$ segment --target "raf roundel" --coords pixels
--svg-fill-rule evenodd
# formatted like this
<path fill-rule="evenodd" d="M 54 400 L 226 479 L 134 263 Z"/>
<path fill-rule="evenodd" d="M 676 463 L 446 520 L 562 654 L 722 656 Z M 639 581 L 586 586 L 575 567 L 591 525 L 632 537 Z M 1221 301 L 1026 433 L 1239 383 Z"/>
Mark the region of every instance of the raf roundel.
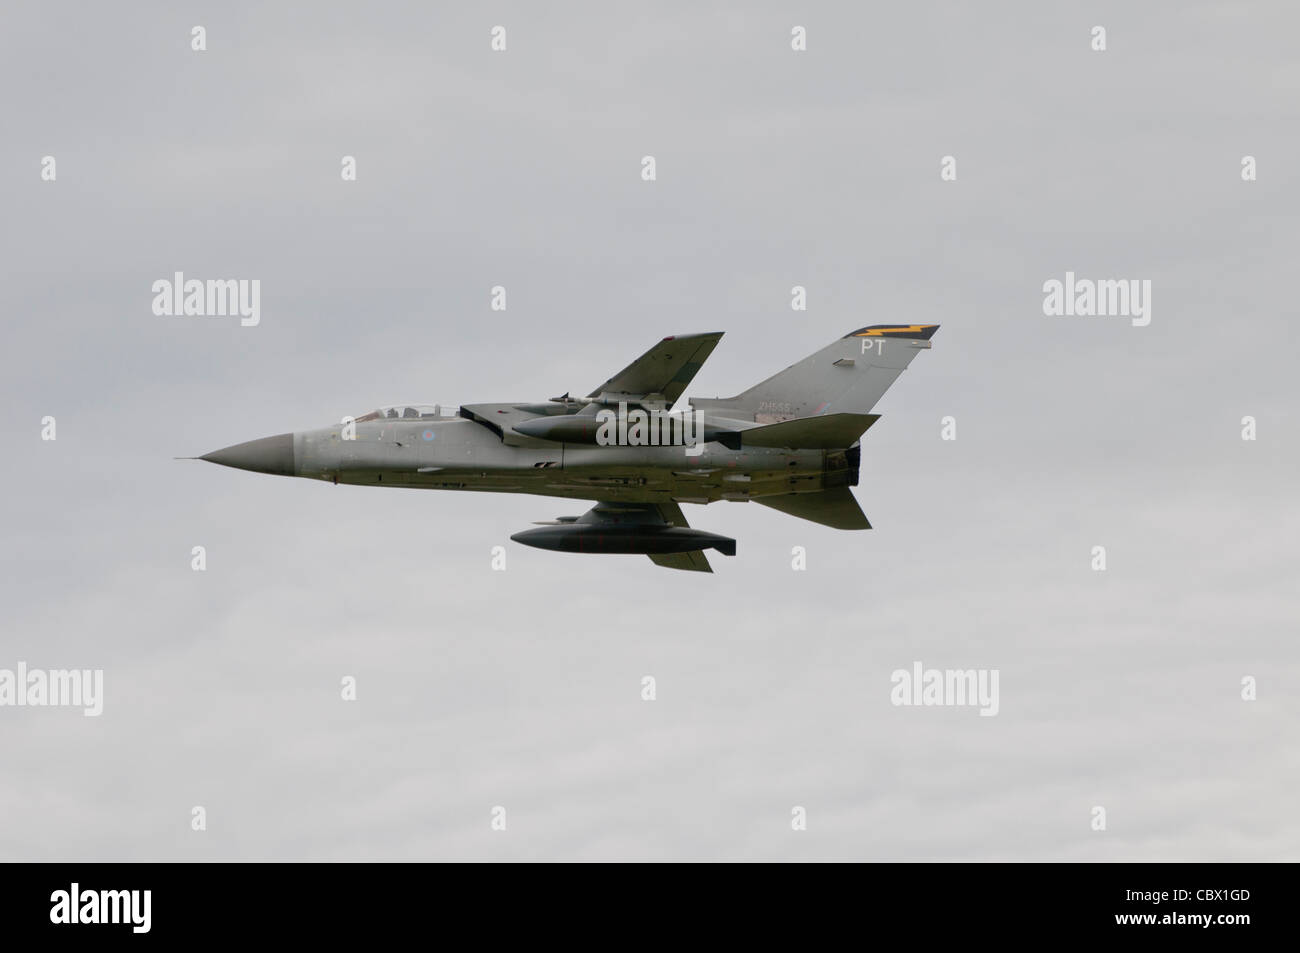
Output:
<path fill-rule="evenodd" d="M 431 441 L 435 439 L 436 434 L 432 429 L 428 429 L 423 432 L 422 437 L 423 441 Z"/>

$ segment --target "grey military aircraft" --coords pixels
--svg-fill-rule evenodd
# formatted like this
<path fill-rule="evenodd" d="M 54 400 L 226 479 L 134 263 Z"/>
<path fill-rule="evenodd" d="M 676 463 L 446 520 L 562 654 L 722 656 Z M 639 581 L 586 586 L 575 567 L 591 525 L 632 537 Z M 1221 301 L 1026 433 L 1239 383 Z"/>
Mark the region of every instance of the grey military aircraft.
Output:
<path fill-rule="evenodd" d="M 795 517 L 840 529 L 871 528 L 849 488 L 858 484 L 861 436 L 879 417 L 870 410 L 921 349 L 928 349 L 939 325 L 876 325 L 855 330 L 792 366 L 731 398 L 690 399 L 686 411 L 672 410 L 722 336 L 722 332 L 669 336 L 583 398 L 567 394 L 546 401 L 470 404 L 451 412 L 425 405 L 384 407 L 322 428 L 255 439 L 206 454 L 199 459 L 244 470 L 368 486 L 521 493 L 596 501 L 583 516 L 564 516 L 510 537 L 521 544 L 560 552 L 644 554 L 661 567 L 711 573 L 704 549 L 735 555 L 736 540 L 689 527 L 679 503 L 754 501 Z"/>

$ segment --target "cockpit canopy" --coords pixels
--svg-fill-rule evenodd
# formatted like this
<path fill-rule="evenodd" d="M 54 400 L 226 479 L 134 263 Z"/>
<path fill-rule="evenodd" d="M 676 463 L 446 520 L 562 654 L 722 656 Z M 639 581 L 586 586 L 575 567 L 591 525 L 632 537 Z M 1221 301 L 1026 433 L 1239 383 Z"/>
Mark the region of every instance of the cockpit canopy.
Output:
<path fill-rule="evenodd" d="M 452 417 L 457 416 L 458 409 L 455 405 L 400 404 L 380 408 L 355 417 L 356 423 L 382 419 L 408 419 L 406 420 Z"/>

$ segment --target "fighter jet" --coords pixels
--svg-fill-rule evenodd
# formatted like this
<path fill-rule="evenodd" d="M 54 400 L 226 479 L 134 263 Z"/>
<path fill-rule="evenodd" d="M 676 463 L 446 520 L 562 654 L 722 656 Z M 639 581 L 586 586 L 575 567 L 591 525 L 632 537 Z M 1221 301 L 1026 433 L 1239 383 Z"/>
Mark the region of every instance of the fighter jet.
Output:
<path fill-rule="evenodd" d="M 695 398 L 676 409 L 687 387 L 720 340 L 723 332 L 669 336 L 584 397 L 561 396 L 544 401 L 471 404 L 452 410 L 426 405 L 390 405 L 322 428 L 261 438 L 208 453 L 199 459 L 243 470 L 366 486 L 521 493 L 595 501 L 582 516 L 562 516 L 510 537 L 521 544 L 559 552 L 647 555 L 659 567 L 711 573 L 704 549 L 735 555 L 736 540 L 689 527 L 679 504 L 750 500 L 796 517 L 846 531 L 871 528 L 849 487 L 858 485 L 862 434 L 878 420 L 873 407 L 921 349 L 928 349 L 939 325 L 875 325 L 854 330 L 806 358 L 731 398 Z"/>

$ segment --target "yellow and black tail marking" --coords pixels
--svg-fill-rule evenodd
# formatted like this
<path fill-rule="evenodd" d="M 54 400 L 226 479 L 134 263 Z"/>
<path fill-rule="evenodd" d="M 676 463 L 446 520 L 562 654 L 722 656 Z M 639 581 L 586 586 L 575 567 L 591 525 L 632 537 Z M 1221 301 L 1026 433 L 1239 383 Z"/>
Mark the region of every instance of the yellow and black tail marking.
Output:
<path fill-rule="evenodd" d="M 864 327 L 849 333 L 844 337 L 865 337 L 888 336 L 901 338 L 924 339 L 929 340 L 938 329 L 939 325 L 880 325 Z"/>

